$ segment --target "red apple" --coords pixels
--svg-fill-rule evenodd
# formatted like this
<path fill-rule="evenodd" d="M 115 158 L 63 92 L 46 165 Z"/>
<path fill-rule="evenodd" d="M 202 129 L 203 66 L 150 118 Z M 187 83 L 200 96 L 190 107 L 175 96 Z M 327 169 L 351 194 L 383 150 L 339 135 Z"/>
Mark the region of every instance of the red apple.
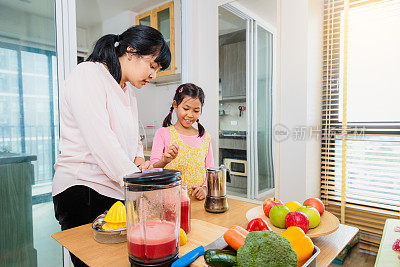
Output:
<path fill-rule="evenodd" d="M 316 198 L 310 198 L 305 201 L 304 200 L 303 206 L 310 206 L 316 208 L 320 214 L 321 216 L 324 213 L 325 209 L 323 202 L 320 199 Z"/>
<path fill-rule="evenodd" d="M 288 213 L 285 219 L 285 223 L 286 227 L 287 228 L 291 226 L 296 226 L 301 228 L 306 234 L 309 229 L 309 220 L 307 216 L 307 215 L 302 212 L 291 212 L 289 213 Z"/>
<path fill-rule="evenodd" d="M 263 206 L 263 210 L 266 216 L 269 218 L 269 213 L 271 208 L 276 205 L 283 205 L 283 203 L 278 199 L 274 197 L 275 198 L 269 198 L 264 201 Z"/>

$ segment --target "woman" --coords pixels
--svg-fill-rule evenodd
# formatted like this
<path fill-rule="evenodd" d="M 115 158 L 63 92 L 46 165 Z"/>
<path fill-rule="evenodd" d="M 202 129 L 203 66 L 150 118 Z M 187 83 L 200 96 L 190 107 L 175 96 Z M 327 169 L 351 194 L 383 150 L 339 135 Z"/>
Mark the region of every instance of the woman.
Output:
<path fill-rule="evenodd" d="M 55 215 L 63 230 L 92 222 L 99 215 L 109 208 L 116 201 L 124 199 L 123 184 L 123 177 L 128 174 L 152 167 L 149 162 L 144 160 L 143 149 L 139 136 L 138 119 L 136 97 L 127 82 L 139 89 L 155 77 L 158 70 L 169 68 L 171 54 L 168 46 L 160 32 L 153 28 L 146 26 L 134 26 L 119 35 L 108 34 L 98 40 L 92 53 L 85 62 L 80 64 L 74 69 L 66 80 L 62 90 L 60 112 L 61 137 L 59 147 L 61 152 L 56 161 L 53 185 L 53 199 L 55 211 Z M 74 265 L 79 266 L 84 265 L 81 261 L 71 254 Z"/>

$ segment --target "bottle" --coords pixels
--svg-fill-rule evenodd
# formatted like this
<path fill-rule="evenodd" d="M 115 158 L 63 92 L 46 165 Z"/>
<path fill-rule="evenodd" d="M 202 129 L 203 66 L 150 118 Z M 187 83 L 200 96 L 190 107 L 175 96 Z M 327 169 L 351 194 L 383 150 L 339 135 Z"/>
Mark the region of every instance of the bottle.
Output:
<path fill-rule="evenodd" d="M 186 184 L 182 184 L 181 199 L 181 228 L 187 233 L 191 232 L 190 231 L 191 226 L 190 219 L 191 215 L 189 214 L 191 213 L 190 206 L 190 199 L 188 193 L 188 187 Z"/>

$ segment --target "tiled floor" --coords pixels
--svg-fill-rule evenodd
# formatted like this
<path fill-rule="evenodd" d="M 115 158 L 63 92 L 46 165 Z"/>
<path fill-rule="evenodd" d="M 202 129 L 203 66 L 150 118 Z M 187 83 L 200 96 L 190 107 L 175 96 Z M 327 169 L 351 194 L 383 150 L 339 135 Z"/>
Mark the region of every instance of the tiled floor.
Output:
<path fill-rule="evenodd" d="M 62 266 L 62 247 L 55 240 L 51 238 L 51 234 L 60 231 L 60 227 L 57 221 L 54 216 L 53 202 L 48 202 L 40 204 L 33 205 L 33 224 L 34 246 L 37 251 L 37 266 L 42 267 L 47 267 Z"/>

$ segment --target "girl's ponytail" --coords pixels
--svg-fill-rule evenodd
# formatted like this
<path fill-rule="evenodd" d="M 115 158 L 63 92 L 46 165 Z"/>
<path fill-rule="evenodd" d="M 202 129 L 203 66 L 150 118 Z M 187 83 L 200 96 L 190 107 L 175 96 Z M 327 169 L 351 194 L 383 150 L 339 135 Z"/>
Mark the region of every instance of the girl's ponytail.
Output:
<path fill-rule="evenodd" d="M 169 114 L 166 116 L 163 122 L 162 128 L 163 127 L 168 127 L 172 125 L 172 121 L 171 123 L 172 117 L 172 112 L 174 108 L 172 107 L 171 106 Z"/>
<path fill-rule="evenodd" d="M 204 135 L 205 131 L 204 127 L 200 124 L 199 120 L 197 120 L 198 125 L 199 137 L 202 137 Z"/>
<path fill-rule="evenodd" d="M 116 50 L 115 44 L 119 41 L 119 35 L 111 34 L 107 34 L 100 38 L 96 43 L 92 53 L 91 53 L 87 59 L 87 61 L 98 62 L 104 63 L 107 67 L 109 71 L 116 81 L 120 84 L 121 78 L 121 67 Z"/>

